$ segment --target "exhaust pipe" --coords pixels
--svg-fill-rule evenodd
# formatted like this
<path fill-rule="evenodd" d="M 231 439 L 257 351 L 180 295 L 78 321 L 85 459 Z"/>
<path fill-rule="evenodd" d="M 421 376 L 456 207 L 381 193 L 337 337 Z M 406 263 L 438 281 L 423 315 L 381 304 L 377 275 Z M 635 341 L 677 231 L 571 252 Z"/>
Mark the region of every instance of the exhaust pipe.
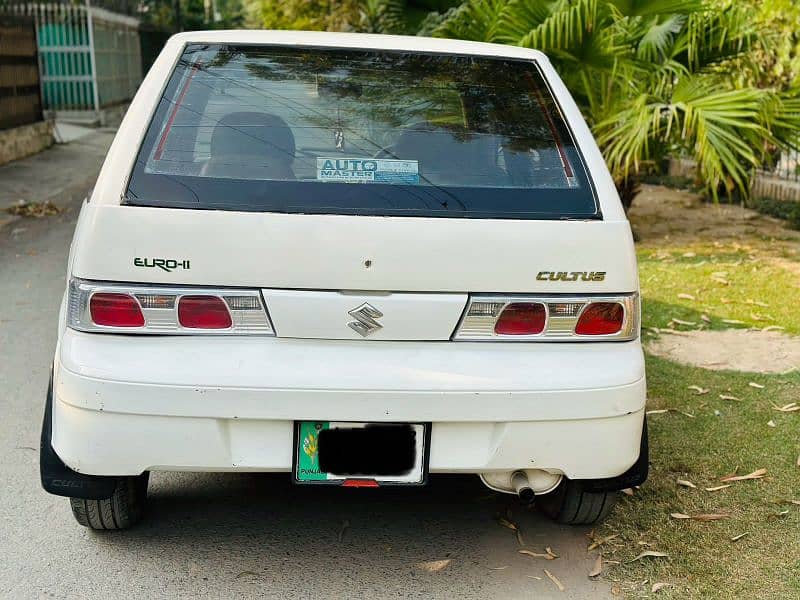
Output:
<path fill-rule="evenodd" d="M 515 471 L 511 478 L 511 485 L 515 492 L 524 503 L 529 504 L 533 503 L 535 499 L 535 493 L 528 479 L 528 476 L 522 471 Z"/>
<path fill-rule="evenodd" d="M 516 494 L 524 501 L 529 502 L 533 500 L 533 495 L 547 494 L 557 488 L 563 478 L 562 473 L 554 473 L 541 469 L 519 469 L 521 470 L 489 472 L 480 474 L 481 479 L 486 486 L 498 492 Z"/>

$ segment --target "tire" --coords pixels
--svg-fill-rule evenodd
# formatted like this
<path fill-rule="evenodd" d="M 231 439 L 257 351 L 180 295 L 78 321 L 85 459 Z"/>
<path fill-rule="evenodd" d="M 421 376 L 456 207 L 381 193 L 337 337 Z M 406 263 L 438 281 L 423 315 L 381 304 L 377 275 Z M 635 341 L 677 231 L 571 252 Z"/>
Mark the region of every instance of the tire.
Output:
<path fill-rule="evenodd" d="M 572 525 L 588 525 L 596 523 L 604 519 L 612 509 L 617 499 L 617 491 L 604 491 L 598 492 L 584 491 L 580 483 L 565 478 L 554 491 L 536 498 L 537 505 L 542 512 L 550 518 L 560 523 Z"/>
<path fill-rule="evenodd" d="M 94 500 L 78 498 L 70 498 L 70 503 L 73 515 L 79 524 L 94 530 L 117 530 L 126 529 L 136 524 L 143 517 L 146 503 L 149 472 L 138 476 L 120 477 L 112 495 L 109 499 Z"/>

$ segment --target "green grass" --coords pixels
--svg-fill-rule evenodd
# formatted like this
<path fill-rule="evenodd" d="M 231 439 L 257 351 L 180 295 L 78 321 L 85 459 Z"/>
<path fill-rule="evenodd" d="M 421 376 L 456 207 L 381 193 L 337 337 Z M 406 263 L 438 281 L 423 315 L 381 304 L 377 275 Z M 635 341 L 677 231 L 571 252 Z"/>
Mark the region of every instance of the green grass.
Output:
<path fill-rule="evenodd" d="M 621 562 L 609 565 L 606 576 L 630 597 L 649 597 L 653 583 L 664 582 L 672 585 L 657 592 L 661 598 L 741 598 L 800 599 L 800 506 L 790 501 L 800 501 L 800 412 L 780 412 L 774 409 L 800 400 L 800 372 L 772 375 L 709 370 L 679 365 L 664 359 L 647 356 L 648 411 L 660 411 L 649 416 L 651 470 L 649 479 L 632 497 L 624 496 L 610 518 L 596 531 L 597 537 L 618 535 L 604 546 L 604 558 Z M 751 244 L 695 244 L 687 247 L 639 248 L 640 277 L 643 295 L 643 324 L 644 328 L 711 329 L 780 325 L 789 333 L 800 333 L 798 302 L 800 276 L 796 255 L 769 241 L 754 237 Z M 720 478 L 730 473 L 745 474 L 764 468 L 768 471 L 763 479 L 733 482 L 730 487 L 712 493 L 704 489 L 721 485 Z M 673 519 L 669 513 L 697 514 L 722 513 L 728 518 L 706 522 Z M 668 557 L 630 561 L 645 549 L 668 553 Z M 698 486 L 693 489 L 676 484 L 680 478 Z M 709 391 L 702 395 L 688 388 L 696 385 Z M 720 399 L 720 394 L 738 397 L 740 402 Z M 672 318 L 694 323 L 690 325 L 675 324 Z M 725 319 L 742 321 L 741 325 L 726 323 Z M 730 539 L 744 533 L 745 537 L 735 542 Z"/>
<path fill-rule="evenodd" d="M 645 249 L 639 251 L 640 280 L 643 298 L 643 327 L 686 329 L 708 328 L 721 329 L 736 327 L 782 327 L 788 333 L 800 334 L 800 314 L 797 299 L 800 294 L 800 269 L 792 271 L 777 259 L 748 247 L 725 247 L 702 246 L 662 250 Z M 695 323 L 691 325 L 676 324 L 672 319 Z M 741 324 L 731 323 L 726 321 L 741 321 Z M 705 322 L 703 314 L 711 321 Z"/>
<path fill-rule="evenodd" d="M 800 413 L 778 413 L 772 405 L 782 406 L 800 399 L 800 374 L 766 376 L 731 372 L 717 372 L 681 366 L 658 358 L 648 357 L 649 410 L 672 409 L 679 411 L 650 415 L 651 471 L 649 480 L 632 498 L 625 497 L 610 518 L 598 531 L 598 536 L 620 535 L 609 543 L 605 558 L 623 561 L 608 572 L 633 597 L 648 596 L 653 582 L 668 582 L 674 586 L 658 593 L 661 598 L 800 598 L 800 507 L 789 500 L 800 500 L 800 469 L 795 465 L 800 451 Z M 759 480 L 734 482 L 729 488 L 709 493 L 703 488 L 721 485 L 720 477 L 733 472 L 744 474 L 766 467 L 768 476 Z M 720 513 L 731 515 L 727 519 L 710 522 L 671 519 L 672 512 L 689 514 Z M 669 557 L 627 562 L 644 550 L 667 552 Z M 701 396 L 686 388 L 696 384 L 711 391 Z M 742 403 L 718 399 L 720 393 L 742 398 Z M 675 482 L 680 479 L 694 483 L 698 489 L 683 488 Z M 748 535 L 735 543 L 729 539 L 743 533 Z M 750 382 L 760 383 L 765 389 L 752 388 Z"/>

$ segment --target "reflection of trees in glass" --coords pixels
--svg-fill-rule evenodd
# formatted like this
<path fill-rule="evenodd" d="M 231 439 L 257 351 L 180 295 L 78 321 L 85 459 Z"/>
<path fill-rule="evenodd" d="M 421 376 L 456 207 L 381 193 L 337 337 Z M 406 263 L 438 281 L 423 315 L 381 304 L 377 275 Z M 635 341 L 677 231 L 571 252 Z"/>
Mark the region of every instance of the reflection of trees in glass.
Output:
<path fill-rule="evenodd" d="M 543 108 L 553 112 L 549 92 L 535 89 L 540 79 L 534 66 L 519 62 L 458 56 L 447 57 L 409 53 L 382 53 L 363 51 L 312 51 L 297 49 L 223 46 L 211 50 L 205 65 L 210 72 L 234 64 L 241 65 L 254 80 L 230 79 L 257 92 L 259 80 L 274 82 L 295 81 L 312 86 L 323 100 L 328 100 L 337 111 L 319 111 L 310 106 L 297 105 L 297 109 L 307 114 L 309 124 L 332 129 L 340 127 L 362 134 L 370 127 L 387 129 L 426 123 L 449 131 L 458 139 L 467 139 L 477 134 L 502 135 L 506 149 L 526 151 L 552 141 L 552 129 L 542 115 Z"/>

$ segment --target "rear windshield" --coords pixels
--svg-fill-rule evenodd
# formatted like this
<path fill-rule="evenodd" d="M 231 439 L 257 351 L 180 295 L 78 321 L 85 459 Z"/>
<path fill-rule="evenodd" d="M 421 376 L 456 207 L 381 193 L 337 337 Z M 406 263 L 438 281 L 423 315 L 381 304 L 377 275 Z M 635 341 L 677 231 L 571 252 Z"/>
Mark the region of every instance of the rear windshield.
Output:
<path fill-rule="evenodd" d="M 138 155 L 124 202 L 133 205 L 295 213 L 505 218 L 596 218 L 600 214 L 580 153 L 535 62 L 472 56 L 383 51 L 202 44 L 187 46 L 167 85 Z"/>

